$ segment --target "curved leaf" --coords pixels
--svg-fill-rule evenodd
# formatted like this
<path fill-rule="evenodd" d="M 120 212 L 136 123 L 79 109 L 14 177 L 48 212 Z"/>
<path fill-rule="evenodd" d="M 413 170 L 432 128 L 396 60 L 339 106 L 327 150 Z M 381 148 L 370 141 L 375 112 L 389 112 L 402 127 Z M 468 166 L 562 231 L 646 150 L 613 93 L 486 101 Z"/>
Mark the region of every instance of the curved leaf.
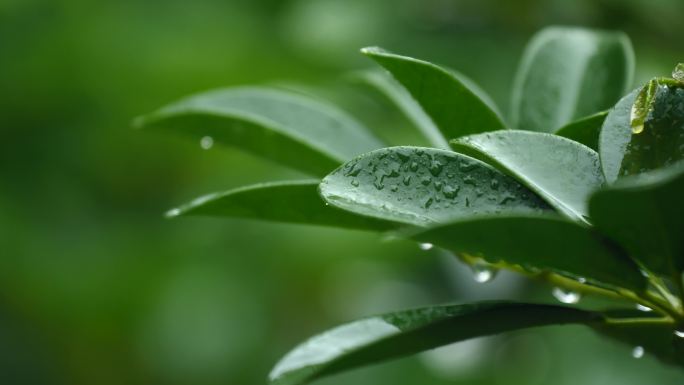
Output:
<path fill-rule="evenodd" d="M 459 218 L 502 212 L 539 212 L 547 207 L 536 195 L 511 178 L 475 159 L 449 151 L 416 147 L 393 147 L 377 150 L 363 155 L 343 165 L 324 178 L 320 186 L 320 191 L 324 199 L 331 204 L 354 213 L 421 226 L 439 222 L 446 222 Z"/>
<path fill-rule="evenodd" d="M 598 229 L 623 245 L 634 257 L 638 259 L 648 268 L 669 277 L 679 276 L 684 269 L 684 201 L 684 163 L 672 167 L 622 179 L 610 187 L 594 194 L 590 201 L 590 214 Z"/>
<path fill-rule="evenodd" d="M 541 216 L 508 216 L 502 216 L 467 219 L 418 231 L 411 236 L 421 242 L 428 242 L 455 252 L 478 255 L 490 263 L 498 263 L 502 261 L 512 265 L 519 265 L 527 270 L 536 271 L 550 271 L 579 280 L 584 279 L 593 284 L 610 288 L 619 287 L 640 291 L 644 290 L 647 283 L 637 265 L 620 249 L 586 227 L 560 218 Z"/>
<path fill-rule="evenodd" d="M 498 130 L 506 128 L 490 99 L 470 81 L 461 75 L 428 62 L 388 52 L 376 47 L 370 47 L 362 49 L 362 53 L 373 59 L 391 73 L 397 81 L 403 85 L 431 118 L 447 139 L 459 137 L 464 135 L 488 131 Z"/>
<path fill-rule="evenodd" d="M 277 182 L 248 186 L 224 192 L 211 194 L 200 197 L 187 204 L 171 210 L 166 215 L 170 217 L 196 215 L 249 218 L 272 221 L 330 226 L 355 229 L 383 231 L 397 227 L 393 223 L 363 216 L 351 214 L 345 211 L 326 205 L 317 192 L 319 180 L 304 180 L 300 181 Z"/>
<path fill-rule="evenodd" d="M 653 107 L 648 114 L 645 121 L 643 130 L 638 133 L 633 133 L 630 122 L 632 108 L 639 90 L 634 91 L 620 100 L 607 117 L 601 131 L 599 145 L 603 170 L 607 180 L 611 183 L 621 176 L 632 175 L 670 165 L 684 158 L 684 89 L 677 87 L 657 86 Z"/>
<path fill-rule="evenodd" d="M 634 56 L 630 41 L 625 34 L 617 32 L 597 31 L 577 28 L 551 27 L 537 33 L 528 45 L 518 69 L 512 95 L 512 128 L 546 132 L 554 132 L 560 127 L 574 120 L 611 107 L 628 89 L 632 80 Z"/>
<path fill-rule="evenodd" d="M 208 92 L 184 99 L 136 120 L 135 125 L 139 127 L 151 127 L 175 130 L 199 139 L 205 136 L 211 137 L 215 143 L 235 146 L 271 160 L 317 176 L 322 176 L 343 162 L 357 155 L 383 146 L 364 127 L 343 112 L 325 103 L 292 93 L 262 88 L 234 88 Z"/>
<path fill-rule="evenodd" d="M 465 137 L 451 142 L 453 150 L 468 154 L 493 164 L 511 174 L 542 197 L 552 206 L 574 219 L 584 220 L 587 215 L 587 203 L 589 195 L 605 182 L 600 169 L 598 154 L 589 148 L 573 141 L 551 134 L 512 130 L 508 130 Z"/>
<path fill-rule="evenodd" d="M 382 93 L 396 105 L 399 109 L 421 132 L 431 145 L 437 148 L 448 149 L 449 147 L 447 141 L 435 124 L 406 89 L 388 74 L 375 71 L 365 71 L 359 75 L 361 79 Z"/>
<path fill-rule="evenodd" d="M 392 313 L 360 320 L 340 326 L 310 339 L 291 351 L 275 366 L 269 377 L 272 385 L 295 385 L 304 384 L 321 377 L 378 362 L 413 354 L 463 340 L 531 327 L 567 324 L 590 324 L 601 321 L 601 316 L 591 312 L 559 306 L 501 302 L 485 302 L 476 304 L 435 306 Z"/>
<path fill-rule="evenodd" d="M 604 111 L 572 122 L 560 128 L 555 134 L 578 142 L 598 152 L 598 144 L 601 128 L 607 116 L 609 111 Z"/>

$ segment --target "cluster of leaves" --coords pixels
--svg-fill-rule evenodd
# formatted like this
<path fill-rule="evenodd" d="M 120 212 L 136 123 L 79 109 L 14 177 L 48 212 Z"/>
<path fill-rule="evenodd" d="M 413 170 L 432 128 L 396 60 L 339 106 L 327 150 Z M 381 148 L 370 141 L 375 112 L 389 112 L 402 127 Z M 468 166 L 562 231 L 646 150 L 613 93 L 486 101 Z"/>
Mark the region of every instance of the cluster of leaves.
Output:
<path fill-rule="evenodd" d="M 346 324 L 311 339 L 294 349 L 273 369 L 270 378 L 273 384 L 301 384 L 325 375 L 475 337 L 528 327 L 569 323 L 586 325 L 605 335 L 641 347 L 669 364 L 684 365 L 684 321 L 682 275 L 684 268 L 684 164 L 684 96 L 680 72 L 671 79 L 657 78 L 642 89 L 630 91 L 634 60 L 630 42 L 624 33 L 553 27 L 536 34 L 526 50 L 515 81 L 509 119 L 504 119 L 490 99 L 472 82 L 456 72 L 428 62 L 369 47 L 361 51 L 387 71 L 366 73 L 363 77 L 397 104 L 434 147 L 387 147 L 359 123 L 333 106 L 293 93 L 261 88 L 235 88 L 194 95 L 137 120 L 139 126 L 169 130 L 240 148 L 320 178 L 256 185 L 202 197 L 169 212 L 171 216 L 186 215 L 229 216 L 387 232 L 450 250 L 468 264 L 510 269 L 567 289 L 627 300 L 633 307 L 617 311 L 595 312 L 564 306 L 503 302 L 434 306 L 382 315 Z"/>

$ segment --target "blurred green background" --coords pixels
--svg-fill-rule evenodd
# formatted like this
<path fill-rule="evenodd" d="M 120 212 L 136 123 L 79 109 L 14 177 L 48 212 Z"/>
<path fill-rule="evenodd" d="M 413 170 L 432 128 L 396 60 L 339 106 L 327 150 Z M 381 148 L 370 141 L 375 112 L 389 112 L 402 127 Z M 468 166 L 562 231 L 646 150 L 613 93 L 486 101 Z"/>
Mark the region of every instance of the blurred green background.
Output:
<path fill-rule="evenodd" d="M 526 40 L 539 28 L 555 23 L 625 30 L 633 40 L 637 55 L 637 82 L 666 73 L 683 58 L 684 4 L 681 0 L 484 1 L 480 0 L 271 0 L 267 1 L 169 0 L 0 0 L 0 355 L 0 384 L 262 384 L 275 361 L 297 342 L 328 327 L 363 315 L 431 303 L 508 297 L 552 303 L 551 289 L 502 273 L 491 284 L 477 285 L 462 266 L 436 250 L 421 251 L 412 243 L 382 240 L 378 235 L 322 228 L 203 218 L 165 220 L 161 213 L 174 205 L 204 193 L 264 181 L 302 176 L 230 148 L 204 149 L 179 137 L 129 129 L 132 118 L 190 93 L 223 86 L 258 83 L 302 89 L 336 102 L 394 144 L 417 143 L 408 122 L 379 95 L 348 80 L 348 72 L 373 66 L 357 52 L 361 46 L 376 45 L 450 66 L 478 81 L 506 111 L 512 76 Z M 477 340 L 321 381 L 328 384 L 681 384 L 684 372 L 661 365 L 649 356 L 633 360 L 630 347 L 606 341 L 579 327 L 536 329 Z M 605 306 L 587 298 L 584 306 Z"/>

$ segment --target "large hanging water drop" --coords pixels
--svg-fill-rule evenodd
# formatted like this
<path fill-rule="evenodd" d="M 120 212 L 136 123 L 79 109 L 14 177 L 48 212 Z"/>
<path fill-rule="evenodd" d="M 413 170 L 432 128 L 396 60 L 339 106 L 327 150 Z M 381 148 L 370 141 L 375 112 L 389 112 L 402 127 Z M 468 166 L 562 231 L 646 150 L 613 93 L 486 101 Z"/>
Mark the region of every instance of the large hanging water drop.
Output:
<path fill-rule="evenodd" d="M 210 136 L 205 136 L 201 138 L 200 143 L 201 148 L 205 150 L 208 150 L 213 147 L 214 143 L 214 141 L 212 137 Z"/>
<path fill-rule="evenodd" d="M 492 281 L 496 276 L 498 272 L 498 269 L 484 262 L 480 262 L 478 261 L 471 265 L 471 269 L 473 273 L 473 277 L 476 282 L 481 283 L 486 283 Z"/>
<path fill-rule="evenodd" d="M 554 287 L 552 291 L 552 295 L 560 302 L 566 304 L 575 304 L 579 302 L 581 298 L 581 294 L 570 290 L 566 290 L 558 287 Z"/>

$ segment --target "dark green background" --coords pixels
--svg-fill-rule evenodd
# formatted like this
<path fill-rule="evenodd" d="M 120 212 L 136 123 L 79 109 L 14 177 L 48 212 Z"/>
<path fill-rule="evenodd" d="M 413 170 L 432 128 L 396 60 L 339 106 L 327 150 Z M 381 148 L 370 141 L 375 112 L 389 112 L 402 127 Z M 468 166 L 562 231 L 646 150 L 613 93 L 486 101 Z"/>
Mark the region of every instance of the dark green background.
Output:
<path fill-rule="evenodd" d="M 187 94 L 221 86 L 258 83 L 304 89 L 336 102 L 394 144 L 416 143 L 408 124 L 379 96 L 348 81 L 347 71 L 373 66 L 357 52 L 361 46 L 376 45 L 451 66 L 472 77 L 506 110 L 512 76 L 526 40 L 540 27 L 559 23 L 626 30 L 634 42 L 637 54 L 637 81 L 668 73 L 677 61 L 684 61 L 684 4 L 681 0 L 485 1 L 408 0 L 186 1 L 0 0 L 0 384 L 261 384 L 273 363 L 297 342 L 332 325 L 364 315 L 428 303 L 493 298 L 515 298 L 551 302 L 550 289 L 502 274 L 492 284 L 476 285 L 457 263 L 435 251 L 423 252 L 409 242 L 386 241 L 374 234 L 244 221 L 194 218 L 169 221 L 161 218 L 165 209 L 201 194 L 256 182 L 302 176 L 231 149 L 203 149 L 178 137 L 129 129 L 132 118 Z M 400 361 L 321 381 L 325 384 L 680 384 L 684 372 L 663 366 L 650 357 L 632 360 L 630 348 L 605 341 L 579 327 L 527 331 L 456 345 L 449 354 L 435 354 Z"/>

